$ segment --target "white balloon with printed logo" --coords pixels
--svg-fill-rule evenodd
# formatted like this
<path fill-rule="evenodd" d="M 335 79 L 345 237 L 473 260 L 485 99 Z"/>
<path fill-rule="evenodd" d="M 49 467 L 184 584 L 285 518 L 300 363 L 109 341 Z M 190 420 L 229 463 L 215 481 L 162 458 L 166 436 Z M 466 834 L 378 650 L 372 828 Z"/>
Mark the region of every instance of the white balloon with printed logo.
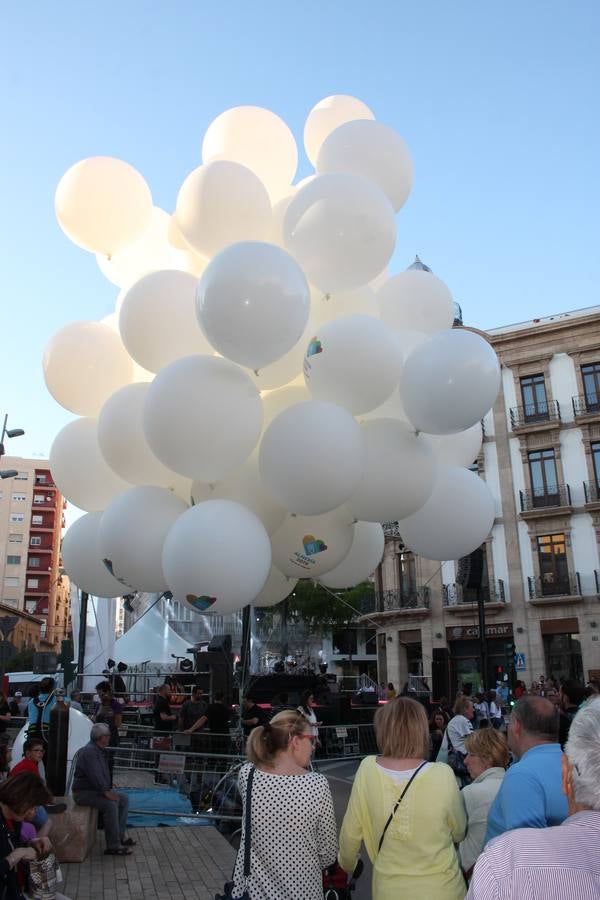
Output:
<path fill-rule="evenodd" d="M 374 114 L 364 102 L 350 95 L 332 95 L 321 100 L 312 108 L 306 120 L 304 128 L 304 144 L 307 156 L 314 166 L 317 160 L 319 151 L 326 138 L 337 128 L 347 122 L 358 120 L 374 120 Z"/>
<path fill-rule="evenodd" d="M 56 435 L 50 451 L 49 463 L 54 479 L 59 489 L 66 499 L 81 509 L 88 511 L 103 510 L 113 498 L 131 486 L 117 475 L 109 466 L 101 453 L 98 439 L 96 419 L 82 418 L 69 423 Z"/>
<path fill-rule="evenodd" d="M 495 402 L 500 385 L 500 368 L 497 356 L 489 343 L 479 335 L 461 328 L 441 331 L 414 349 L 405 361 L 400 388 L 402 401 L 408 418 L 419 431 L 435 434 L 449 434 L 464 430 L 481 420 Z"/>
<path fill-rule="evenodd" d="M 378 290 L 376 298 L 382 320 L 395 332 L 414 331 L 429 334 L 451 328 L 454 318 L 454 302 L 451 293 L 444 282 L 428 271 L 409 269 L 391 278 Z"/>
<path fill-rule="evenodd" d="M 366 119 L 344 123 L 329 134 L 320 147 L 315 167 L 318 174 L 337 172 L 345 172 L 362 176 L 376 183 L 387 196 L 395 211 L 398 212 L 406 202 L 411 191 L 414 179 L 414 167 L 408 146 L 401 136 L 390 127 L 380 122 Z"/>
<path fill-rule="evenodd" d="M 152 485 L 168 489 L 183 499 L 189 501 L 191 485 L 191 480 L 167 468 L 152 452 L 145 437 L 143 426 L 144 408 L 149 388 L 149 383 L 137 383 L 121 388 L 107 400 L 100 412 L 97 425 L 98 441 L 101 453 L 110 468 L 121 478 L 133 485 Z"/>
<path fill-rule="evenodd" d="M 289 188 L 296 172 L 298 156 L 295 138 L 286 123 L 270 110 L 255 106 L 240 106 L 226 110 L 211 122 L 205 134 L 202 146 L 202 158 L 204 163 L 220 159 L 232 160 L 245 166 L 256 174 L 264 184 L 275 201 Z"/>
<path fill-rule="evenodd" d="M 208 500 L 192 507 L 181 515 L 171 528 L 164 543 L 162 561 L 164 576 L 176 600 L 187 603 L 197 612 L 213 611 L 224 614 L 235 611 L 252 602 L 264 587 L 271 567 L 271 549 L 268 535 L 259 519 L 241 504 L 227 500 Z"/>
<path fill-rule="evenodd" d="M 430 443 L 435 454 L 440 464 L 455 466 L 469 467 L 474 464 L 480 452 L 483 439 L 483 430 L 479 421 L 464 431 L 453 434 L 440 435 L 436 434 L 425 435 Z"/>
<path fill-rule="evenodd" d="M 230 160 L 216 160 L 193 170 L 184 181 L 178 193 L 175 215 L 176 224 L 184 239 L 195 252 L 209 259 L 230 244 L 248 240 L 267 240 L 271 225 L 271 204 L 266 188 L 260 180 L 251 170 Z"/>
<path fill-rule="evenodd" d="M 416 434 L 410 424 L 394 419 L 378 419 L 364 422 L 361 426 L 366 446 L 366 464 L 364 474 L 356 490 L 346 506 L 358 520 L 380 522 L 394 520 L 411 514 L 422 507 L 431 494 L 436 476 L 436 460 L 428 440 L 424 437 Z"/>
<path fill-rule="evenodd" d="M 57 187 L 55 197 L 55 211 L 59 225 L 73 242 L 89 251 L 109 256 L 116 253 L 141 235 L 151 220 L 153 208 L 150 189 L 141 174 L 133 167 L 122 160 L 110 157 L 97 156 L 84 159 L 72 166 L 62 177 Z"/>
<path fill-rule="evenodd" d="M 78 321 L 65 326 L 52 337 L 45 348 L 43 359 L 43 369 L 46 386 L 56 401 L 66 409 L 79 415 L 96 416 L 103 404 L 114 391 L 133 380 L 134 374 L 133 362 L 127 353 L 119 336 L 105 323 L 90 321 Z"/>
<path fill-rule="evenodd" d="M 286 576 L 298 578 L 317 578 L 338 565 L 348 553 L 351 547 L 354 534 L 354 523 L 352 517 L 345 508 L 341 508 L 320 516 L 289 516 L 271 538 L 273 564 Z"/>
<path fill-rule="evenodd" d="M 422 508 L 413 515 L 398 522 L 399 528 L 404 544 L 412 551 L 426 558 L 439 561 L 459 559 L 471 553 L 485 541 L 493 525 L 495 514 L 494 500 L 485 482 L 474 473 L 464 468 L 452 466 L 440 466 L 432 495 Z"/>
<path fill-rule="evenodd" d="M 195 300 L 198 279 L 190 273 L 168 269 L 147 274 L 128 288 L 120 299 L 119 328 L 124 344 L 132 358 L 140 365 L 152 372 L 157 372 L 177 359 L 194 354 L 211 354 L 212 350 L 196 319 Z"/>
<path fill-rule="evenodd" d="M 266 582 L 260 593 L 254 600 L 253 606 L 258 607 L 271 607 L 276 605 L 289 596 L 297 584 L 298 578 L 292 578 L 281 573 L 276 567 L 272 565 Z"/>
<path fill-rule="evenodd" d="M 119 581 L 112 576 L 102 561 L 99 537 L 99 530 L 102 512 L 92 512 L 78 518 L 67 530 L 62 540 L 61 552 L 64 568 L 72 583 L 80 589 L 94 596 L 107 598 L 123 596 L 131 591 L 131 586 Z"/>
<path fill-rule="evenodd" d="M 262 407 L 259 393 L 246 373 L 228 360 L 206 356 L 189 356 L 170 364 L 159 372 L 149 388 L 144 409 L 144 432 L 151 450 L 166 467 L 195 480 L 210 483 L 223 479 L 246 460 L 258 442 L 262 427 Z"/>
<path fill-rule="evenodd" d="M 259 458 L 260 475 L 268 491 L 279 504 L 290 512 L 305 515 L 318 515 L 334 509 L 346 501 L 355 490 L 363 474 L 365 462 L 365 448 L 361 428 L 347 411 L 331 403 L 310 401 L 297 404 L 279 414 L 265 431 L 260 445 Z"/>
<path fill-rule="evenodd" d="M 353 587 L 363 582 L 374 572 L 381 561 L 384 549 L 384 534 L 381 524 L 373 522 L 359 522 L 355 522 L 353 541 L 349 552 L 339 565 L 319 578 L 319 582 L 330 588 L 341 589 Z"/>
<path fill-rule="evenodd" d="M 297 191 L 287 207 L 284 219 L 284 236 L 286 248 L 297 260 L 311 283 L 322 291 L 332 293 L 336 291 L 352 289 L 367 284 L 387 265 L 393 252 L 396 238 L 396 225 L 393 208 L 384 193 L 374 184 L 359 176 L 345 173 L 335 173 L 318 176 Z"/>
<path fill-rule="evenodd" d="M 355 415 L 367 412 L 381 405 L 393 392 L 398 385 L 402 368 L 402 357 L 400 347 L 395 335 L 378 319 L 363 315 L 340 317 L 319 328 L 306 349 L 304 364 L 305 383 L 313 399 L 336 403 Z"/>
<path fill-rule="evenodd" d="M 137 591 L 160 592 L 166 590 L 168 586 L 163 574 L 161 560 L 163 547 L 167 534 L 180 515 L 188 509 L 188 504 L 166 489 L 152 486 L 137 486 L 129 489 L 112 501 L 102 515 L 99 530 L 99 542 L 102 561 L 112 575 L 130 585 Z"/>
<path fill-rule="evenodd" d="M 272 534 L 282 523 L 286 517 L 287 511 L 277 503 L 267 491 L 260 477 L 258 462 L 258 454 L 255 452 L 238 468 L 224 480 L 217 483 L 211 493 L 211 499 L 227 499 L 239 502 L 255 514 L 263 524 L 268 534 Z"/>
<path fill-rule="evenodd" d="M 295 260 L 283 249 L 274 245 L 255 241 L 247 241 L 230 246 L 217 255 L 208 266 L 197 287 L 196 302 L 197 319 L 204 334 L 213 348 L 227 358 L 253 370 L 258 370 L 277 361 L 293 348 L 300 339 L 308 322 L 310 307 L 310 292 L 305 276 Z"/>

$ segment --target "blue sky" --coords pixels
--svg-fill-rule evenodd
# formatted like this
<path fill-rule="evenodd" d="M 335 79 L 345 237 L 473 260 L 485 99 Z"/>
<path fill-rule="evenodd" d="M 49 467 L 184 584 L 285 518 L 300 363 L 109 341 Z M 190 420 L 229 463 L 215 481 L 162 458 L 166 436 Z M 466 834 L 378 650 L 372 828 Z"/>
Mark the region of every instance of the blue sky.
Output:
<path fill-rule="evenodd" d="M 10 447 L 21 455 L 47 454 L 56 431 L 71 418 L 45 393 L 40 361 L 46 340 L 62 325 L 79 318 L 100 318 L 113 310 L 117 291 L 100 273 L 93 257 L 71 244 L 55 223 L 52 198 L 60 176 L 73 162 L 90 155 L 114 155 L 129 161 L 145 174 L 157 204 L 171 211 L 181 181 L 198 163 L 205 126 L 224 108 L 247 103 L 270 107 L 286 119 L 300 143 L 305 116 L 316 101 L 332 93 L 351 93 L 366 101 L 379 119 L 395 127 L 410 144 L 416 166 L 415 190 L 399 217 L 393 272 L 407 267 L 416 252 L 448 283 L 471 325 L 490 327 L 598 303 L 600 264 L 598 247 L 599 163 L 600 4 L 596 1 L 510 0 L 501 3 L 419 0 L 232 2 L 210 3 L 200 0 L 36 3 L 12 1 L 0 9 L 0 104 L 3 135 L 0 139 L 0 253 L 2 277 L 1 412 L 8 412 L 12 426 L 24 427 L 28 434 Z M 299 178 L 310 169 L 302 151 Z"/>

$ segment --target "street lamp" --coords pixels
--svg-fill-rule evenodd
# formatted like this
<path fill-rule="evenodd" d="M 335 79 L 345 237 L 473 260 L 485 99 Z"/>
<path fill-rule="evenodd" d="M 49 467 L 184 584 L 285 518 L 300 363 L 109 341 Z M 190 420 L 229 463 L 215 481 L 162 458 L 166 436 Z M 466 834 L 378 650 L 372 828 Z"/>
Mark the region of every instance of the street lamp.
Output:
<path fill-rule="evenodd" d="M 22 436 L 25 434 L 24 430 L 19 428 L 15 429 L 7 429 L 8 414 L 5 414 L 3 426 L 0 441 L 0 457 L 2 457 L 5 453 L 4 441 L 5 437 L 12 438 Z M 16 477 L 19 473 L 14 470 L 4 470 L 0 472 L 0 476 L 2 479 Z"/>

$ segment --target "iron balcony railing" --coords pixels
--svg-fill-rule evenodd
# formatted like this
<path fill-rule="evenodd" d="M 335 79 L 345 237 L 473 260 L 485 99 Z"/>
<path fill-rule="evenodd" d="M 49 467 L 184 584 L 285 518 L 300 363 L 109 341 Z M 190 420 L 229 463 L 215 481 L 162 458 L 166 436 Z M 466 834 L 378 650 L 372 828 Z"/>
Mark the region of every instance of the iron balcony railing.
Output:
<path fill-rule="evenodd" d="M 600 490 L 598 486 L 595 482 L 584 482 L 583 485 L 584 491 L 585 503 L 593 503 L 600 502 Z"/>
<path fill-rule="evenodd" d="M 397 521 L 393 521 L 391 522 L 383 523 L 384 537 L 400 537 L 399 525 Z"/>
<path fill-rule="evenodd" d="M 572 401 L 573 411 L 575 418 L 592 414 L 600 413 L 600 396 L 596 393 L 588 393 L 588 394 L 573 396 Z"/>
<path fill-rule="evenodd" d="M 565 574 L 561 576 L 554 573 L 547 573 L 540 577 L 528 577 L 529 599 L 535 599 L 557 596 L 581 596 L 581 582 L 579 572 Z"/>
<path fill-rule="evenodd" d="M 558 401 L 553 400 L 551 401 L 545 401 L 534 404 L 514 407 L 510 409 L 510 417 L 512 429 L 534 424 L 556 421 L 560 421 L 561 417 L 560 412 L 560 407 Z"/>
<path fill-rule="evenodd" d="M 423 586 L 407 591 L 397 589 L 389 590 L 385 590 L 376 594 L 375 603 L 375 607 L 376 611 L 381 612 L 387 611 L 419 609 L 429 609 L 430 605 L 430 590 L 428 586 Z"/>
<path fill-rule="evenodd" d="M 443 585 L 443 603 L 444 607 L 457 606 L 463 604 L 467 604 L 476 603 L 478 599 L 476 590 L 472 588 L 467 588 L 459 583 L 449 583 Z M 480 593 L 484 603 L 506 603 L 505 589 L 503 580 L 499 579 L 494 585 L 489 585 L 481 588 Z"/>
<path fill-rule="evenodd" d="M 550 507 L 558 507 L 571 506 L 571 497 L 570 486 L 567 484 L 557 484 L 555 485 L 548 485 L 543 489 L 536 489 L 532 491 L 519 491 L 520 499 L 521 512 L 525 512 Z"/>

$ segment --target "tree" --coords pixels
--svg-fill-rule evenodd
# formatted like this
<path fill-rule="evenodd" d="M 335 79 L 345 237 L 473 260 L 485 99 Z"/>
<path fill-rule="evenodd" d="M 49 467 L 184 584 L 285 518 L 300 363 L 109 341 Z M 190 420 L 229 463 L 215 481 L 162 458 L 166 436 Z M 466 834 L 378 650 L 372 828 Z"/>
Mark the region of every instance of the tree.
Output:
<path fill-rule="evenodd" d="M 296 586 L 293 592 L 288 599 L 288 614 L 290 619 L 296 618 L 306 621 L 314 629 L 324 626 L 337 626 L 351 623 L 360 615 L 368 602 L 374 595 L 374 587 L 369 581 L 347 590 L 333 592 L 326 590 L 320 585 L 308 580 L 300 580 Z"/>
<path fill-rule="evenodd" d="M 6 666 L 6 671 L 9 672 L 32 671 L 33 667 L 33 660 L 34 648 L 26 647 L 17 653 Z"/>

